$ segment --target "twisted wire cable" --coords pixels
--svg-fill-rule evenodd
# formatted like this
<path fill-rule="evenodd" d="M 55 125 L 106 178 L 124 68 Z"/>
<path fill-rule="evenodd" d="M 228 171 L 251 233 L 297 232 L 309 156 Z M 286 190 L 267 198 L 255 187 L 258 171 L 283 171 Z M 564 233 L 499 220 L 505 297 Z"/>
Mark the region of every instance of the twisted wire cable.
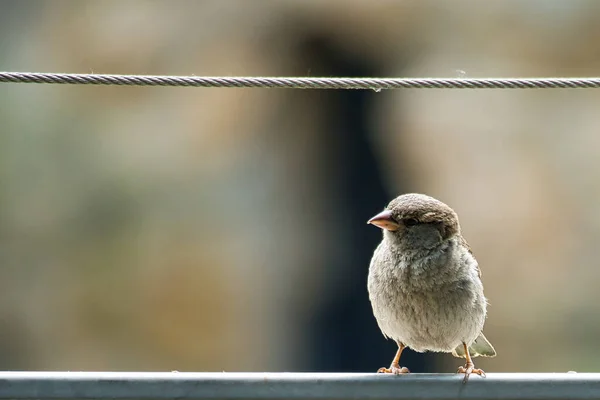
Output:
<path fill-rule="evenodd" d="M 499 89 L 594 88 L 600 88 L 600 78 L 595 77 L 583 78 L 332 78 L 274 77 L 216 77 L 182 76 L 132 75 L 42 73 L 15 72 L 0 72 L 0 83 L 72 84 L 87 85 L 155 86 L 190 87 L 253 88 L 325 89 L 362 89 L 378 91 L 383 90 L 404 88 L 421 89 Z"/>

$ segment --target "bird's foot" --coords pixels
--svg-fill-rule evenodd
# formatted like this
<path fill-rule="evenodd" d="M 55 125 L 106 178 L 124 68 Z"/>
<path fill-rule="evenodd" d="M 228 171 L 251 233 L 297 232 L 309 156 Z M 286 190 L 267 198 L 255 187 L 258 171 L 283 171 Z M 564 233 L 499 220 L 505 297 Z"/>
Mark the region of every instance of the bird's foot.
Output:
<path fill-rule="evenodd" d="M 393 374 L 396 375 L 407 374 L 411 372 L 405 367 L 401 367 L 397 364 L 393 364 L 388 368 L 383 367 L 379 369 L 378 369 L 377 373 Z"/>
<path fill-rule="evenodd" d="M 467 382 L 471 373 L 474 373 L 481 376 L 485 378 L 486 376 L 485 372 L 481 369 L 474 368 L 474 364 L 472 363 L 466 363 L 465 366 L 460 366 L 457 371 L 457 373 L 464 373 L 465 375 L 464 380 L 463 378 L 463 383 Z"/>

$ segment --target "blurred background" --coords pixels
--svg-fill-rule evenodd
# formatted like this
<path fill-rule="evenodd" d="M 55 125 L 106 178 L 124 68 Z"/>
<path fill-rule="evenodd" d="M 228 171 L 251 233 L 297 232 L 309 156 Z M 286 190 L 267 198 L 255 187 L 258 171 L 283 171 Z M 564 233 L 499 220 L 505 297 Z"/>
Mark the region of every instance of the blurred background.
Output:
<path fill-rule="evenodd" d="M 439 90 L 337 91 L 62 86 L 0 83 L 0 370 L 283 371 L 373 371 L 389 364 L 397 347 L 381 335 L 371 312 L 366 289 L 367 265 L 382 232 L 364 222 L 400 193 L 418 191 L 439 198 L 459 212 L 464 233 L 480 263 L 490 307 L 485 332 L 500 355 L 476 364 L 490 372 L 599 371 L 600 304 L 598 300 L 600 220 L 600 90 Z M 130 74 L 242 76 L 466 77 L 598 76 L 600 68 L 600 2 L 591 0 L 555 1 L 406 1 L 228 0 L 194 1 L 91 0 L 19 1 L 0 1 L 0 67 L 1 71 Z M 454 372 L 461 361 L 450 356 L 407 352 L 401 363 L 414 371 Z"/>

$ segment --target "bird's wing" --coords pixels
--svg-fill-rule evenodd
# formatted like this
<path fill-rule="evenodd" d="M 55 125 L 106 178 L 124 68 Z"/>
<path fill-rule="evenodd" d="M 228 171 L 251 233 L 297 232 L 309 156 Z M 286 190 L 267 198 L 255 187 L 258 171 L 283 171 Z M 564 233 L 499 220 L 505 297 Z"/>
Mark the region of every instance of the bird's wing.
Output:
<path fill-rule="evenodd" d="M 462 235 L 460 235 L 460 239 L 461 243 L 464 247 L 466 247 L 469 252 L 473 257 L 475 261 L 475 266 L 477 270 L 479 278 L 481 279 L 482 277 L 481 269 L 480 268 L 469 245 Z"/>

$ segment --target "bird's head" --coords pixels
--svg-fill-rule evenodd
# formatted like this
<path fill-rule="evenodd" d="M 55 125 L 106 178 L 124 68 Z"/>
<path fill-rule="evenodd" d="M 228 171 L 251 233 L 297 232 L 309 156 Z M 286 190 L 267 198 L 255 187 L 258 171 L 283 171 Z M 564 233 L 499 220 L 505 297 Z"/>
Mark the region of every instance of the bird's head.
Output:
<path fill-rule="evenodd" d="M 368 223 L 383 229 L 385 238 L 393 244 L 406 249 L 430 249 L 460 233 L 460 228 L 457 214 L 446 204 L 427 195 L 410 193 L 402 195 L 392 200 L 384 210 L 370 219 Z"/>

